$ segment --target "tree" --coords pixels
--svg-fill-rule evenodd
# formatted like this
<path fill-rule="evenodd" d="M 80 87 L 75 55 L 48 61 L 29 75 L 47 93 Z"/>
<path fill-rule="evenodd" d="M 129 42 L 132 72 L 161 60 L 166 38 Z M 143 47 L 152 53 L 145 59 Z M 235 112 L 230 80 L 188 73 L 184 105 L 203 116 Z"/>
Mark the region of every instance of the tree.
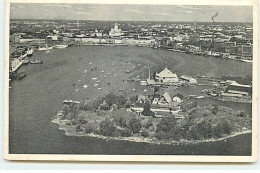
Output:
<path fill-rule="evenodd" d="M 115 114 L 114 119 L 115 124 L 123 128 L 128 126 L 127 125 L 127 124 L 125 116 L 120 115 L 116 115 Z"/>
<path fill-rule="evenodd" d="M 116 102 L 118 106 L 120 106 L 125 105 L 126 101 L 127 101 L 126 96 L 124 93 L 120 92 L 117 96 L 116 98 Z"/>
<path fill-rule="evenodd" d="M 133 95 L 130 99 L 130 102 L 133 103 L 134 103 L 138 100 L 138 96 L 136 94 L 134 97 Z"/>
<path fill-rule="evenodd" d="M 154 116 L 155 113 L 150 110 L 150 102 L 147 100 L 146 99 L 142 113 L 144 116 Z"/>
<path fill-rule="evenodd" d="M 129 122 L 129 125 L 130 129 L 134 132 L 132 133 L 137 133 L 141 130 L 142 126 L 142 125 L 140 120 L 136 118 L 132 118 Z"/>
<path fill-rule="evenodd" d="M 110 108 L 114 103 L 115 105 L 117 98 L 117 96 L 111 92 L 109 93 L 104 96 L 104 100 L 106 100 L 106 101 Z"/>
<path fill-rule="evenodd" d="M 171 129 L 173 129 L 176 125 L 176 120 L 174 116 L 166 116 L 168 117 L 163 117 L 159 123 L 158 123 L 156 127 L 156 131 L 160 131 L 167 132 L 171 131 Z"/>
<path fill-rule="evenodd" d="M 106 118 L 106 119 L 100 122 L 99 128 L 99 132 L 101 135 L 108 136 L 112 136 L 112 135 L 116 130 L 116 128 L 114 124 L 110 119 Z"/>
<path fill-rule="evenodd" d="M 102 104 L 99 105 L 99 108 L 102 110 L 109 110 L 109 106 L 106 101 L 105 99 Z"/>

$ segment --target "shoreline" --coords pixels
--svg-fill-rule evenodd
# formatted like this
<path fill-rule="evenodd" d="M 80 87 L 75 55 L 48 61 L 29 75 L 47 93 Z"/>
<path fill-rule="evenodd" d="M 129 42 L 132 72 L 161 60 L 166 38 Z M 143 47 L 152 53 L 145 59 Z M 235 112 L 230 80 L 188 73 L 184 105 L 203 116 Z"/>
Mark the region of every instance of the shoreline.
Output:
<path fill-rule="evenodd" d="M 108 141 L 114 140 L 115 141 L 126 141 L 131 142 L 144 143 L 156 145 L 179 145 L 184 144 L 182 145 L 195 144 L 206 143 L 211 142 L 224 141 L 230 138 L 246 134 L 252 133 L 252 130 L 245 130 L 238 132 L 234 132 L 231 134 L 227 136 L 215 139 L 199 140 L 185 140 L 175 141 L 159 140 L 154 138 L 134 137 L 117 137 L 105 136 L 92 133 L 88 134 L 83 132 L 70 132 L 70 127 L 66 125 L 62 125 L 61 122 L 62 120 L 56 118 L 51 121 L 54 125 L 55 124 L 59 125 L 58 130 L 61 130 L 65 132 L 64 134 L 67 136 L 84 137 L 90 137 L 94 138 L 101 139 Z"/>

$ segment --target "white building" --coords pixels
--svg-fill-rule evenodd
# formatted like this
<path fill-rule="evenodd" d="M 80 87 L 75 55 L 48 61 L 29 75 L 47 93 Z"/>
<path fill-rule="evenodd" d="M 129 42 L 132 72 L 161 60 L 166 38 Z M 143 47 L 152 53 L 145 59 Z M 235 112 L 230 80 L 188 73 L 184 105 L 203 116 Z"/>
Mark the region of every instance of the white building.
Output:
<path fill-rule="evenodd" d="M 117 36 L 115 37 L 123 35 L 123 32 L 122 31 L 118 26 L 116 22 L 114 28 L 111 28 L 111 31 L 109 32 L 109 36 Z"/>
<path fill-rule="evenodd" d="M 164 70 L 159 73 L 156 73 L 155 77 L 155 81 L 165 83 L 171 83 L 178 82 L 178 78 L 176 73 L 173 73 L 166 67 Z"/>

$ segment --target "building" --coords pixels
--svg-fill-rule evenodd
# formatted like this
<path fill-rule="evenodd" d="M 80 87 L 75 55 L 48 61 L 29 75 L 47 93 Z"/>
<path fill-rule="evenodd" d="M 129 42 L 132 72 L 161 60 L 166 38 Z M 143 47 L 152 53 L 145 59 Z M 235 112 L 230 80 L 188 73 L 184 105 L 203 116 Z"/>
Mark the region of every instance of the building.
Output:
<path fill-rule="evenodd" d="M 110 32 L 109 30 L 109 36 L 116 37 L 123 35 L 123 32 L 122 31 L 118 26 L 116 22 L 113 29 L 112 27 Z"/>
<path fill-rule="evenodd" d="M 184 80 L 184 81 L 189 83 L 190 84 L 197 84 L 197 80 L 196 79 L 186 75 L 182 75 L 181 77 L 180 75 L 180 79 Z"/>
<path fill-rule="evenodd" d="M 236 94 L 240 94 L 244 96 L 247 96 L 252 95 L 252 87 L 249 85 L 243 85 L 236 82 L 234 82 L 230 84 L 226 89 L 226 93 Z"/>
<path fill-rule="evenodd" d="M 169 83 L 173 83 L 178 82 L 178 79 L 177 74 L 172 72 L 166 67 L 164 70 L 159 73 L 156 73 L 155 76 L 155 80 L 156 82 Z"/>
<path fill-rule="evenodd" d="M 180 102 L 178 102 L 174 101 L 168 92 L 165 92 L 162 96 L 158 97 L 156 97 L 153 99 L 151 107 L 154 108 L 162 108 L 160 109 L 167 108 L 165 109 L 173 108 L 171 109 L 175 108 L 175 109 L 179 108 L 178 106 Z M 177 101 L 179 101 L 178 98 Z"/>

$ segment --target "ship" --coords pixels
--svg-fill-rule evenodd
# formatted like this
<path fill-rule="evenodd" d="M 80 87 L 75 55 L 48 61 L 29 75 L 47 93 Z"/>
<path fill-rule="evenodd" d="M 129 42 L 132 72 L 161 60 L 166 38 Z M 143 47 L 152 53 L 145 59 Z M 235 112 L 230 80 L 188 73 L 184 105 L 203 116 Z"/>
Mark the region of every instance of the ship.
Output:
<path fill-rule="evenodd" d="M 34 61 L 30 61 L 30 64 L 42 64 L 43 62 L 44 61 L 36 60 Z"/>

